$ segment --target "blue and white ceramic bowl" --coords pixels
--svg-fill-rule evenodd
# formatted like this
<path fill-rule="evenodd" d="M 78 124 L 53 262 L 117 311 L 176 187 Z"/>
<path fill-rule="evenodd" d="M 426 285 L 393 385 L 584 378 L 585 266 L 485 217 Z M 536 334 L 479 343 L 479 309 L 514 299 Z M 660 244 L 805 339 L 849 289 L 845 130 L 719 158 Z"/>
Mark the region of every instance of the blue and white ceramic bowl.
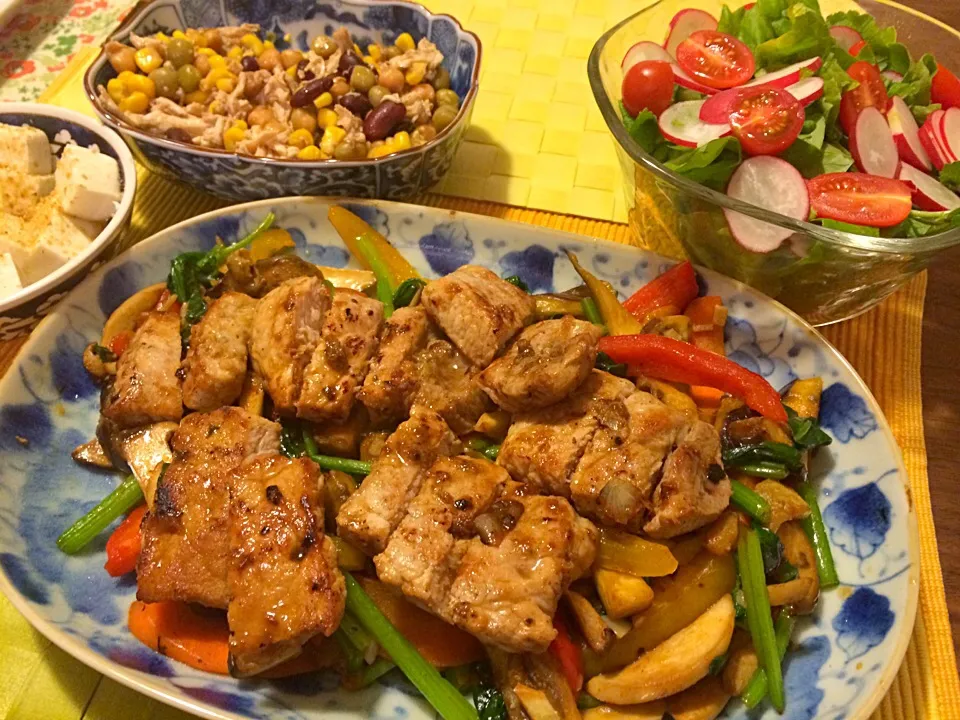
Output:
<path fill-rule="evenodd" d="M 321 265 L 345 266 L 352 260 L 326 219 L 329 200 L 290 198 L 224 209 L 181 223 L 145 241 L 87 278 L 36 331 L 0 384 L 0 588 L 43 634 L 91 667 L 146 694 L 209 718 L 432 718 L 436 715 L 394 675 L 358 694 L 337 690 L 335 678 L 320 673 L 282 681 L 237 680 L 204 674 L 150 651 L 131 636 L 124 620 L 136 590 L 132 579 L 111 579 L 104 571 L 103 536 L 89 551 L 71 558 L 61 554 L 53 543 L 59 532 L 116 486 L 116 478 L 79 467 L 70 459 L 70 449 L 93 436 L 98 414 L 98 392 L 81 365 L 81 351 L 99 335 L 106 316 L 135 290 L 164 279 L 172 256 L 185 250 L 210 248 L 216 235 L 230 243 L 252 229 L 270 209 L 291 233 L 302 256 Z M 730 357 L 780 386 L 797 377 L 823 377 L 822 423 L 835 442 L 819 454 L 813 471 L 843 586 L 825 593 L 817 613 L 802 624 L 786 664 L 787 719 L 865 720 L 886 692 L 906 651 L 917 609 L 919 570 L 917 523 L 904 489 L 907 478 L 895 441 L 877 403 L 847 362 L 807 324 L 777 303 L 732 280 L 705 270 L 702 275 L 709 293 L 721 296 L 730 311 L 726 342 Z M 626 295 L 670 265 L 662 257 L 633 248 L 551 230 L 450 211 L 373 201 L 348 204 L 393 242 L 426 276 L 437 277 L 465 263 L 479 263 L 502 275 L 519 275 L 533 291 L 561 290 L 581 283 L 561 251 L 574 249 L 586 266 Z M 750 714 L 735 700 L 724 718 L 777 718 L 773 711 Z"/>
<path fill-rule="evenodd" d="M 38 128 L 46 134 L 54 151 L 59 155 L 64 145 L 65 133 L 69 133 L 69 138 L 83 146 L 96 145 L 101 152 L 111 156 L 118 162 L 123 193 L 117 211 L 103 230 L 83 252 L 41 280 L 0 301 L 0 343 L 29 333 L 66 293 L 76 285 L 102 257 L 126 229 L 131 218 L 136 182 L 136 169 L 131 152 L 116 133 L 95 120 L 73 111 L 46 104 L 5 102 L 0 105 L 0 123 L 18 126 L 27 125 Z"/>
<path fill-rule="evenodd" d="M 209 27 L 255 23 L 276 35 L 277 48 L 291 46 L 306 51 L 312 38 L 344 25 L 362 48 L 373 42 L 390 44 L 404 31 L 417 40 L 426 36 L 444 55 L 444 65 L 450 72 L 452 89 L 462 98 L 461 110 L 451 124 L 428 143 L 383 158 L 355 161 L 309 161 L 253 157 L 160 138 L 138 130 L 107 111 L 100 102 L 95 89 L 116 75 L 103 50 L 84 76 L 85 90 L 103 121 L 120 132 L 149 169 L 227 199 L 239 201 L 298 195 L 347 196 L 398 200 L 410 198 L 437 183 L 448 170 L 470 120 L 478 86 L 481 47 L 479 37 L 463 29 L 457 20 L 449 15 L 432 13 L 413 2 L 382 2 L 378 0 L 273 0 L 229 0 L 221 3 L 204 0 L 142 0 L 108 40 L 126 40 L 131 32 L 142 35 L 191 27 Z"/>

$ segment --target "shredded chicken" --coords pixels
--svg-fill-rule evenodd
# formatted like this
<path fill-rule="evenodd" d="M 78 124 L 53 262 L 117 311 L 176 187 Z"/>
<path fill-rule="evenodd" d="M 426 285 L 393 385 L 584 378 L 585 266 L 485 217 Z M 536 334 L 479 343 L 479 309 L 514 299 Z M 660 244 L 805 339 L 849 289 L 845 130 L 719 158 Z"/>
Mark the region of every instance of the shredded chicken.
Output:
<path fill-rule="evenodd" d="M 164 42 L 154 35 L 148 36 L 140 36 L 132 32 L 129 39 L 130 45 L 137 49 L 141 49 L 147 47 L 160 48 L 164 48 Z M 113 42 L 109 45 L 122 45 L 119 43 Z M 110 52 L 111 48 L 108 46 L 107 51 Z"/>
<path fill-rule="evenodd" d="M 438 67 L 443 60 L 443 56 L 433 43 L 425 38 L 421 38 L 418 44 L 417 48 L 408 51 L 387 61 L 387 65 L 404 70 L 408 69 L 416 62 L 423 62 L 427 64 L 428 69 L 432 70 Z"/>
<path fill-rule="evenodd" d="M 164 98 L 158 98 L 154 100 L 149 111 L 143 114 L 123 112 L 107 93 L 105 87 L 101 86 L 98 89 L 100 100 L 107 109 L 134 127 L 161 136 L 172 130 L 179 130 L 185 132 L 196 142 L 214 123 L 211 117 L 197 116 L 173 102 Z"/>
<path fill-rule="evenodd" d="M 332 37 L 334 41 L 343 52 L 353 47 L 353 40 L 348 30 L 344 27 L 340 26 L 333 32 Z"/>
<path fill-rule="evenodd" d="M 406 108 L 406 118 L 416 125 L 430 122 L 433 110 L 433 101 L 422 97 L 419 92 L 411 91 L 401 96 L 400 101 Z"/>
<path fill-rule="evenodd" d="M 216 28 L 220 35 L 225 50 L 233 46 L 240 45 L 243 36 L 249 34 L 258 34 L 260 30 L 260 26 L 256 24 L 246 23 L 239 26 L 228 26 Z"/>
<path fill-rule="evenodd" d="M 333 107 L 338 116 L 337 125 L 347 131 L 347 135 L 357 132 L 362 133 L 363 127 L 363 121 L 349 110 L 341 105 L 337 105 Z"/>

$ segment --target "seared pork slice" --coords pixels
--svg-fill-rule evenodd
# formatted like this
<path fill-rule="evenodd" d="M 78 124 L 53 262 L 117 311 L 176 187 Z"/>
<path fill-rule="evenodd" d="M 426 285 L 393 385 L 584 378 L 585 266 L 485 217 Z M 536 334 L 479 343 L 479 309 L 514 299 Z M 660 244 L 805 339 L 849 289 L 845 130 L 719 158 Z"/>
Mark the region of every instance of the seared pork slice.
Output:
<path fill-rule="evenodd" d="M 581 576 L 594 561 L 598 534 L 592 523 L 578 516 L 567 500 L 558 497 L 517 496 L 511 501 L 523 507 L 515 526 L 503 538 L 499 545 L 485 545 L 478 537 L 468 541 L 454 582 L 449 591 L 445 616 L 448 621 L 473 634 L 484 643 L 511 652 L 544 652 L 556 635 L 552 622 L 560 597 L 572 581 Z"/>
<path fill-rule="evenodd" d="M 664 463 L 662 478 L 652 496 L 653 517 L 642 529 L 653 538 L 669 538 L 695 530 L 713 521 L 728 507 L 732 485 L 722 469 L 719 437 L 713 426 L 697 420 L 680 434 L 676 446 Z"/>
<path fill-rule="evenodd" d="M 359 394 L 360 401 L 368 408 L 372 421 L 379 425 L 387 425 L 400 421 L 408 414 L 414 394 L 418 386 L 416 355 L 426 347 L 429 337 L 429 323 L 425 310 L 418 306 L 401 308 L 395 311 L 384 325 L 379 345 Z"/>
<path fill-rule="evenodd" d="M 349 290 L 336 290 L 322 328 L 320 341 L 304 374 L 304 383 L 297 405 L 298 416 L 317 422 L 329 420 L 342 421 L 348 417 L 355 401 L 356 391 L 366 376 L 370 362 L 377 349 L 377 342 L 383 322 L 383 305 L 379 301 Z"/>
<path fill-rule="evenodd" d="M 180 366 L 181 344 L 179 316 L 175 313 L 149 313 L 134 334 L 128 346 L 117 361 L 117 372 L 113 384 L 103 395 L 102 414 L 121 427 L 129 428 L 162 421 L 179 421 L 183 413 L 182 393 L 177 373 Z"/>
<path fill-rule="evenodd" d="M 330 305 L 330 293 L 318 277 L 299 277 L 284 282 L 261 299 L 256 306 L 250 341 L 250 353 L 256 370 L 265 380 L 267 389 L 278 413 L 285 415 L 295 415 L 295 405 L 301 390 L 304 372 L 320 339 L 320 332 L 323 319 Z"/>
<path fill-rule="evenodd" d="M 455 578 L 461 557 L 468 545 L 457 540 L 475 535 L 473 520 L 491 505 L 510 478 L 503 469 L 484 459 L 457 456 L 440 459 L 431 467 L 416 498 L 410 503 L 406 516 L 391 536 L 384 552 L 374 558 L 379 580 L 397 587 L 406 595 L 442 617 L 445 613 L 447 593 Z"/>
<path fill-rule="evenodd" d="M 149 602 L 172 600 L 197 603 L 216 608 L 226 608 L 228 600 L 227 565 L 229 551 L 228 530 L 229 522 L 228 493 L 233 473 L 245 459 L 263 453 L 278 452 L 280 425 L 235 407 L 225 407 L 209 413 L 196 413 L 186 416 L 171 439 L 173 458 L 157 482 L 153 506 L 141 525 L 142 547 L 137 569 L 138 599 Z"/>
<path fill-rule="evenodd" d="M 630 421 L 617 427 L 602 427 L 596 432 L 571 479 L 570 496 L 578 512 L 605 525 L 624 526 L 637 532 L 642 526 L 652 505 L 652 496 L 668 453 L 672 450 L 686 423 L 682 414 L 664 404 L 649 393 L 636 391 L 623 401 Z"/>
<path fill-rule="evenodd" d="M 583 454 L 598 428 L 603 426 L 615 428 L 627 426 L 627 411 L 622 401 L 636 390 L 631 382 L 594 369 L 577 390 L 564 401 L 548 407 L 515 415 L 496 462 L 505 468 L 516 481 L 529 484 L 538 491 L 564 496 L 569 496 L 569 482 Z"/>
<path fill-rule="evenodd" d="M 419 492 L 426 472 L 439 457 L 452 455 L 459 451 L 459 442 L 439 414 L 425 408 L 415 410 L 409 419 L 400 425 L 388 439 L 384 448 L 357 492 L 350 496 L 341 508 L 337 517 L 339 535 L 372 556 L 384 550 L 390 535 L 401 522 L 410 503 Z"/>
<path fill-rule="evenodd" d="M 190 409 L 207 412 L 225 405 L 231 405 L 241 394 L 248 364 L 248 343 L 257 301 L 247 295 L 234 292 L 226 292 L 220 298 L 213 301 L 204 315 L 191 331 L 190 344 L 183 366 L 183 403 Z"/>
<path fill-rule="evenodd" d="M 535 312 L 535 302 L 529 294 L 483 267 L 467 265 L 442 278 L 429 282 L 422 292 L 422 302 L 430 317 L 473 364 L 484 368 L 521 329 L 533 320 Z"/>
<path fill-rule="evenodd" d="M 566 316 L 560 319 L 542 321 L 524 329 L 503 355 L 488 366 L 479 376 L 480 385 L 497 405 L 508 412 L 520 413 L 548 406 L 563 400 L 581 385 L 593 368 L 597 354 L 597 343 L 602 334 L 602 329 L 592 323 Z"/>
<path fill-rule="evenodd" d="M 470 364 L 451 344 L 443 340 L 432 340 L 417 357 L 417 370 L 419 385 L 413 400 L 413 406 L 423 406 L 438 412 L 457 436 L 471 431 L 479 418 L 489 408 L 489 401 L 478 383 Z"/>
<path fill-rule="evenodd" d="M 243 464 L 236 473 L 230 492 L 230 516 L 228 577 L 229 601 L 227 616 L 230 629 L 229 658 L 231 675 L 244 677 L 261 672 L 298 654 L 305 643 L 317 634 L 328 636 L 338 627 L 345 605 L 345 581 L 338 568 L 335 546 L 323 533 L 322 482 L 316 464 L 306 459 L 289 459 L 277 454 L 258 456 Z"/>

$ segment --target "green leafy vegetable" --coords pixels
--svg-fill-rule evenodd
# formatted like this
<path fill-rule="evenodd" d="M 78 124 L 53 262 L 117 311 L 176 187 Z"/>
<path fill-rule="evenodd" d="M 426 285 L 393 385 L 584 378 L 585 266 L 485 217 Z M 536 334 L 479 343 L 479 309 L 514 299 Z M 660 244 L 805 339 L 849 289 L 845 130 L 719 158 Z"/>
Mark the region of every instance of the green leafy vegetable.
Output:
<path fill-rule="evenodd" d="M 603 352 L 598 352 L 595 364 L 595 367 L 598 369 L 619 377 L 626 377 L 627 369 L 627 365 L 622 363 L 615 363 L 610 356 Z"/>
<path fill-rule="evenodd" d="M 767 500 L 737 480 L 731 480 L 731 503 L 761 524 L 765 525 L 769 522 L 771 510 Z"/>
<path fill-rule="evenodd" d="M 742 158 L 741 147 L 737 138 L 729 137 L 715 139 L 697 148 L 682 148 L 672 145 L 664 165 L 669 169 L 692 180 L 722 192 L 732 174 L 739 165 Z"/>
<path fill-rule="evenodd" d="M 822 159 L 823 173 L 829 173 L 846 172 L 853 166 L 854 160 L 851 153 L 841 146 L 830 142 L 824 144 Z"/>
<path fill-rule="evenodd" d="M 723 451 L 722 457 L 724 466 L 740 468 L 758 463 L 769 463 L 781 466 L 787 471 L 798 470 L 802 467 L 802 458 L 799 450 L 789 444 L 765 441 L 760 443 L 727 449 Z"/>
<path fill-rule="evenodd" d="M 927 211 L 913 210 L 903 222 L 891 228 L 885 229 L 881 232 L 882 237 L 907 238 L 915 238 L 938 234 L 954 228 L 960 227 L 960 209 L 950 211 Z"/>
<path fill-rule="evenodd" d="M 763 668 L 758 668 L 740 697 L 746 707 L 750 710 L 760 703 L 767 694 L 768 688 L 767 674 Z M 776 621 L 774 632 L 777 652 L 780 660 L 784 658 L 796 621 L 788 608 L 783 608 Z"/>
<path fill-rule="evenodd" d="M 844 67 L 837 59 L 839 53 L 835 52 L 825 58 L 817 74 L 824 82 L 823 97 L 818 101 L 826 121 L 826 136 L 828 140 L 837 141 L 842 137 L 842 133 L 837 122 L 842 94 L 846 91 L 856 86 L 857 82 L 847 73 Z"/>
<path fill-rule="evenodd" d="M 393 299 L 394 293 L 392 273 L 387 265 L 368 236 L 362 235 L 355 238 L 357 249 L 376 277 L 376 289 L 377 297 L 383 305 L 384 317 L 388 319 L 394 310 Z"/>
<path fill-rule="evenodd" d="M 411 304 L 426 285 L 426 281 L 421 278 L 409 278 L 400 284 L 393 296 L 393 304 L 394 308 L 408 307 Z"/>
<path fill-rule="evenodd" d="M 916 61 L 910 64 L 908 69 L 903 73 L 904 77 L 901 81 L 892 83 L 888 90 L 889 94 L 900 96 L 913 110 L 913 106 L 931 106 L 931 88 L 932 78 L 938 69 L 936 61 L 931 54 L 925 54 Z M 924 111 L 930 113 L 929 109 Z"/>
<path fill-rule="evenodd" d="M 775 570 L 768 574 L 768 581 L 772 584 L 779 584 L 788 582 L 796 579 L 799 575 L 798 569 L 787 560 L 783 558 L 779 565 Z"/>
<path fill-rule="evenodd" d="M 773 25 L 779 35 L 756 46 L 755 55 L 758 67 L 768 70 L 775 70 L 795 62 L 818 56 L 824 56 L 837 45 L 829 33 L 829 28 L 818 8 L 802 2 L 796 2 L 786 9 L 784 18 L 780 21 L 774 21 Z"/>
<path fill-rule="evenodd" d="M 500 450 L 500 445 L 493 443 L 486 439 L 478 435 L 470 438 L 465 444 L 467 448 L 483 455 L 492 462 L 496 461 Z"/>
<path fill-rule="evenodd" d="M 826 218 L 815 218 L 815 221 L 822 225 L 823 227 L 856 234 L 875 237 L 879 237 L 879 229 L 872 227 L 847 223 Z"/>
<path fill-rule="evenodd" d="M 302 429 L 302 437 L 303 445 L 306 456 L 319 465 L 322 470 L 335 470 L 354 475 L 365 476 L 369 474 L 372 466 L 371 462 L 339 457 L 320 454 L 310 429 L 305 424 Z"/>
<path fill-rule="evenodd" d="M 939 181 L 952 190 L 956 191 L 960 190 L 960 162 L 953 162 L 947 164 L 940 170 Z"/>
<path fill-rule="evenodd" d="M 787 413 L 789 426 L 793 437 L 794 444 L 799 448 L 807 450 L 832 444 L 832 438 L 821 428 L 817 419 L 800 417 L 793 409 L 785 405 L 784 407 Z"/>
<path fill-rule="evenodd" d="M 512 275 L 504 278 L 505 281 L 517 287 L 522 290 L 526 293 L 530 292 L 528 285 L 517 275 Z"/>
<path fill-rule="evenodd" d="M 306 452 L 304 441 L 304 433 L 300 422 L 296 420 L 286 419 L 281 422 L 280 447 L 281 453 L 287 457 L 292 458 L 302 457 Z"/>
<path fill-rule="evenodd" d="M 117 361 L 117 355 L 110 349 L 95 342 L 91 347 L 91 351 L 97 356 L 100 361 L 105 363 Z"/>
<path fill-rule="evenodd" d="M 800 522 L 814 548 L 818 573 L 822 589 L 828 589 L 839 585 L 839 579 L 829 542 L 829 537 L 823 521 L 817 498 L 816 490 L 809 481 L 801 481 L 796 484 L 795 488 L 797 492 L 807 503 L 811 514 Z"/>
<path fill-rule="evenodd" d="M 582 710 L 598 707 L 603 704 L 594 697 L 582 690 L 577 697 L 577 707 Z"/>
<path fill-rule="evenodd" d="M 660 131 L 656 115 L 651 110 L 643 110 L 634 118 L 630 114 L 621 101 L 620 105 L 621 117 L 628 133 L 640 146 L 643 150 L 652 155 L 657 155 L 658 150 L 666 143 Z"/>
<path fill-rule="evenodd" d="M 759 539 L 765 575 L 768 575 L 777 569 L 781 563 L 784 549 L 782 543 L 777 535 L 768 528 L 754 524 Z"/>
<path fill-rule="evenodd" d="M 826 21 L 829 27 L 842 26 L 851 28 L 858 32 L 867 45 L 855 59 L 876 63 L 880 70 L 892 70 L 903 75 L 909 66 L 909 53 L 903 45 L 897 42 L 897 33 L 894 27 L 879 27 L 871 15 L 854 11 L 847 11 L 831 14 Z M 869 48 L 869 54 L 865 53 Z"/>
<path fill-rule="evenodd" d="M 716 656 L 711 662 L 708 669 L 708 674 L 715 677 L 722 673 L 728 661 L 729 657 L 728 653 L 723 653 L 723 654 Z"/>
<path fill-rule="evenodd" d="M 492 685 L 484 685 L 477 688 L 473 693 L 474 700 L 480 720 L 507 720 L 509 716 L 506 707 L 505 701 L 502 694 L 497 688 Z"/>
<path fill-rule="evenodd" d="M 604 321 L 595 300 L 591 297 L 581 299 L 581 305 L 584 316 L 587 320 L 593 324 L 600 326 L 604 326 Z"/>
<path fill-rule="evenodd" d="M 791 163 L 806 178 L 811 178 L 823 173 L 824 146 L 826 127 L 826 119 L 821 109 L 816 106 L 812 106 L 806 110 L 806 118 L 800 134 L 793 144 L 782 153 L 781 157 Z"/>

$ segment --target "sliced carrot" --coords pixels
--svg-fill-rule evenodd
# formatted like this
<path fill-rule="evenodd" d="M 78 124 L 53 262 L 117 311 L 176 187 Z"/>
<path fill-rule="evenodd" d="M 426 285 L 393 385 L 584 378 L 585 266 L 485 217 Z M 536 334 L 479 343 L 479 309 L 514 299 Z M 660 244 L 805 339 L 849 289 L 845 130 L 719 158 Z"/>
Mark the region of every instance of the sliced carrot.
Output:
<path fill-rule="evenodd" d="M 217 674 L 228 674 L 228 641 L 229 633 L 225 614 L 221 612 L 197 609 L 185 603 L 167 601 L 156 603 L 147 603 L 136 601 L 131 604 L 128 614 L 128 625 L 133 635 L 147 646 L 171 658 L 194 668 Z"/>
<path fill-rule="evenodd" d="M 110 341 L 109 349 L 118 357 L 121 356 L 128 346 L 133 336 L 133 331 L 124 331 L 114 336 Z"/>
<path fill-rule="evenodd" d="M 412 643 L 424 658 L 436 667 L 443 668 L 458 666 L 478 661 L 486 657 L 482 646 L 476 638 L 410 603 L 396 590 L 378 581 L 357 576 L 357 579 L 378 608 L 407 640 Z"/>
<path fill-rule="evenodd" d="M 141 538 L 140 527 L 147 509 L 146 505 L 141 505 L 133 510 L 121 524 L 116 528 L 107 541 L 106 546 L 107 561 L 104 567 L 111 576 L 118 577 L 135 571 L 141 547 Z"/>
<path fill-rule="evenodd" d="M 699 408 L 718 408 L 724 395 L 722 391 L 705 386 L 692 385 L 690 388 L 690 394 Z"/>

